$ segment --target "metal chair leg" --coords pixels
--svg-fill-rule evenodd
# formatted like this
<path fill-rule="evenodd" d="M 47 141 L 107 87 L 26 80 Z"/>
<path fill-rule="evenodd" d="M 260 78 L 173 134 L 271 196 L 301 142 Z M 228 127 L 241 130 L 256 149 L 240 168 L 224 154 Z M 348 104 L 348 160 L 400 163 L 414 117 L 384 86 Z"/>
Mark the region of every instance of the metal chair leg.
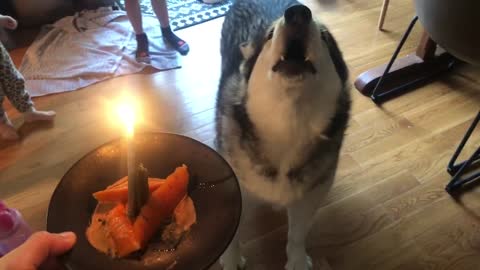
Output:
<path fill-rule="evenodd" d="M 455 164 L 455 163 L 457 159 L 471 135 L 480 121 L 480 110 L 462 139 L 455 152 L 448 164 L 447 168 L 448 174 L 449 172 L 452 176 L 456 174 L 459 169 L 460 169 L 464 162 L 463 162 L 459 164 Z"/>
<path fill-rule="evenodd" d="M 412 20 L 402 38 L 396 49 L 389 62 L 384 72 L 377 83 L 371 95 L 371 99 L 376 103 L 378 103 L 379 99 L 383 96 L 390 94 L 396 90 L 393 90 L 383 93 L 377 95 L 376 92 L 379 88 L 383 81 L 385 77 L 389 72 L 398 55 L 406 41 L 416 23 L 418 19 L 418 16 L 415 16 Z"/>
<path fill-rule="evenodd" d="M 469 159 L 458 164 L 454 164 L 471 135 L 480 121 L 480 110 L 477 115 L 467 131 L 448 164 L 447 169 L 448 173 L 452 175 L 453 177 L 446 187 L 446 191 L 451 194 L 454 191 L 460 187 L 479 178 L 480 177 L 480 173 L 474 174 L 464 179 L 460 177 L 468 170 L 471 165 L 480 160 L 480 147 L 471 155 Z"/>
<path fill-rule="evenodd" d="M 452 194 L 455 190 L 468 183 L 472 182 L 480 177 L 480 173 L 477 173 L 470 176 L 464 179 L 460 178 L 463 174 L 474 161 L 479 159 L 480 155 L 480 146 L 474 153 L 466 162 L 462 163 L 462 165 L 446 187 L 446 191 L 450 194 Z"/>

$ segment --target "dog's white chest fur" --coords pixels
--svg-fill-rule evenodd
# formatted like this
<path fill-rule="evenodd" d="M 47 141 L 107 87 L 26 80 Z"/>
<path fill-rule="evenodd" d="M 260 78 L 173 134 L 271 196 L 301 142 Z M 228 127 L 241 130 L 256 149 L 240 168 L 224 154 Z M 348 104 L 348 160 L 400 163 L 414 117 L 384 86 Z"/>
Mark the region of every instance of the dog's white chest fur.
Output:
<path fill-rule="evenodd" d="M 256 134 L 261 142 L 259 151 L 279 170 L 275 180 L 269 179 L 257 173 L 254 169 L 257 165 L 252 162 L 239 146 L 236 147 L 234 164 L 236 171 L 240 173 L 239 178 L 247 190 L 268 201 L 283 205 L 302 197 L 304 192 L 304 187 L 299 184 L 293 184 L 287 176 L 288 170 L 295 166 L 299 166 L 310 144 L 313 140 L 323 136 L 322 132 L 327 128 L 335 114 L 337 99 L 339 94 L 340 82 L 333 70 L 323 70 L 324 74 L 320 76 L 310 76 L 304 80 L 285 79 L 271 72 L 263 76 L 261 72 L 256 73 L 254 69 L 248 87 L 248 98 L 246 106 L 248 114 L 255 128 Z M 260 58 L 255 68 L 263 69 Z"/>
<path fill-rule="evenodd" d="M 241 133 L 240 127 L 224 119 L 224 133 L 226 137 L 238 139 L 226 140 L 230 154 L 227 158 L 234 168 L 239 180 L 248 191 L 268 201 L 282 205 L 286 205 L 303 197 L 308 189 L 307 185 L 314 181 L 295 182 L 287 176 L 292 169 L 302 167 L 308 154 L 313 141 L 320 139 L 328 140 L 324 134 L 336 113 L 339 96 L 343 88 L 342 82 L 338 75 L 328 50 L 321 37 L 317 23 L 312 23 L 305 53 L 305 61 L 310 61 L 316 72 L 305 72 L 290 76 L 273 70 L 274 66 L 282 59 L 286 49 L 286 33 L 283 29 L 284 23 L 280 21 L 271 39 L 264 44 L 255 62 L 248 81 L 243 81 L 239 85 L 233 82 L 231 86 L 243 89 L 237 93 L 246 93 L 246 112 L 253 126 L 255 134 L 258 140 L 255 145 L 255 155 L 259 155 L 262 161 L 275 169 L 274 179 L 261 173 L 264 169 L 265 164 L 256 164 L 258 160 L 242 146 L 237 134 Z M 248 45 L 240 48 L 246 60 L 254 54 Z M 243 72 L 245 66 L 241 66 L 239 71 Z"/>
<path fill-rule="evenodd" d="M 323 131 L 327 128 L 335 112 L 336 97 L 339 94 L 334 91 L 329 95 L 321 94 L 314 92 L 326 91 L 319 88 L 319 83 L 314 80 L 300 84 L 292 83 L 280 78 L 275 78 L 275 74 L 270 74 L 271 78 L 265 77 L 258 80 L 252 77 L 247 105 L 247 111 L 253 122 L 260 138 L 264 142 L 263 149 L 270 159 L 279 168 L 288 167 L 295 161 L 295 157 L 305 150 L 304 148 L 313 140 L 321 136 Z"/>

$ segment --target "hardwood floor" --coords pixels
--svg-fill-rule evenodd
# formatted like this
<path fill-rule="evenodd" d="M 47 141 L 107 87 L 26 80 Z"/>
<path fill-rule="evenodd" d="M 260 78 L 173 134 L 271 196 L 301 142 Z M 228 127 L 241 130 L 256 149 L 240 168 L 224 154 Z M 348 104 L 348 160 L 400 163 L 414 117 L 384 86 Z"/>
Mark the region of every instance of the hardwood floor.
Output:
<path fill-rule="evenodd" d="M 399 270 L 432 269 L 455 270 L 480 269 L 480 189 L 473 189 L 456 202 L 443 189 L 449 180 L 446 165 L 456 146 L 478 110 L 480 102 L 480 70 L 469 66 L 462 66 L 433 83 L 388 102 L 379 108 L 352 88 L 353 102 L 352 116 L 342 152 L 340 168 L 333 188 L 315 218 L 315 224 L 308 240 L 308 250 L 317 266 L 324 256 L 333 270 Z M 44 229 L 46 209 L 51 195 L 57 183 L 72 164 L 92 149 L 118 136 L 117 132 L 107 121 L 104 102 L 115 97 L 121 88 L 142 97 L 145 114 L 144 129 L 182 133 L 210 144 L 214 138 L 213 122 L 215 97 L 219 74 L 219 35 L 222 19 L 179 31 L 180 35 L 190 42 L 192 51 L 184 60 L 183 68 L 166 72 L 132 75 L 114 79 L 74 92 L 35 99 L 39 108 L 56 109 L 58 116 L 53 126 L 22 126 L 20 116 L 7 104 L 7 108 L 24 139 L 16 144 L 0 143 L 0 197 L 10 205 L 19 209 L 35 229 Z M 363 71 L 387 61 L 414 13 L 411 1 L 391 1 L 385 25 L 386 32 L 378 32 L 376 26 L 382 1 L 366 0 L 339 0 L 336 6 L 328 8 L 314 0 L 305 0 L 330 28 L 336 38 L 350 68 L 352 81 Z M 282 269 L 285 262 L 286 220 L 283 212 L 276 212 L 266 205 L 247 200 L 247 208 L 240 231 L 249 269 Z M 417 27 L 402 51 L 403 55 L 413 51 L 420 37 L 421 29 Z M 480 142 L 480 132 L 476 131 L 461 158 L 465 158 Z M 23 50 L 12 53 L 18 62 Z"/>

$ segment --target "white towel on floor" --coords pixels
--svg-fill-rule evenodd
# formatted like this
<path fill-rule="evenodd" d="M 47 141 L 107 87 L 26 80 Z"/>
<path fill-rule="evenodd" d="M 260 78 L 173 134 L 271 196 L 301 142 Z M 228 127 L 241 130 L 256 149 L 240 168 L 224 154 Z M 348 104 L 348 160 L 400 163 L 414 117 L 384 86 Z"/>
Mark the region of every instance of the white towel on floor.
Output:
<path fill-rule="evenodd" d="M 136 42 L 134 33 L 124 11 L 115 11 L 110 8 L 101 8 L 94 11 L 86 11 L 62 19 L 51 25 L 47 26 L 28 49 L 19 69 L 26 79 L 26 86 L 32 97 L 68 91 L 72 91 L 114 77 L 139 72 L 149 65 L 142 63 L 138 63 L 135 59 Z M 143 24 L 150 41 L 151 66 L 159 70 L 171 69 L 180 67 L 179 59 L 177 53 L 166 45 L 162 38 L 158 20 L 154 17 L 144 16 Z"/>

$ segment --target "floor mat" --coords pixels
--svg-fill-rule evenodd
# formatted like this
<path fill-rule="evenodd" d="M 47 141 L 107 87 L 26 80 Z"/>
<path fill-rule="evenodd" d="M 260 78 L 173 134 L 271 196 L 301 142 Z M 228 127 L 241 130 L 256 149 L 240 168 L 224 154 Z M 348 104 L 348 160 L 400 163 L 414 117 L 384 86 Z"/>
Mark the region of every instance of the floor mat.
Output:
<path fill-rule="evenodd" d="M 224 0 L 215 4 L 205 4 L 199 0 L 167 0 L 167 3 L 172 30 L 179 30 L 205 22 L 225 15 L 233 3 L 233 0 Z M 141 9 L 143 14 L 154 15 L 151 4 L 151 0 L 140 0 Z M 121 1 L 123 5 L 124 0 Z"/>
<path fill-rule="evenodd" d="M 181 67 L 180 60 L 176 51 L 165 44 L 162 38 L 156 17 L 152 16 L 144 16 L 144 28 L 150 39 L 150 63 L 140 63 L 135 60 L 136 41 L 126 14 L 122 11 L 113 11 L 108 8 L 101 8 L 95 11 L 87 11 L 63 18 L 52 25 L 45 26 L 42 32 L 28 49 L 19 68 L 26 80 L 26 86 L 32 97 L 40 96 L 79 89 L 101 81 L 120 76 L 139 72 L 148 66 L 152 67 L 158 70 L 164 70 Z"/>

